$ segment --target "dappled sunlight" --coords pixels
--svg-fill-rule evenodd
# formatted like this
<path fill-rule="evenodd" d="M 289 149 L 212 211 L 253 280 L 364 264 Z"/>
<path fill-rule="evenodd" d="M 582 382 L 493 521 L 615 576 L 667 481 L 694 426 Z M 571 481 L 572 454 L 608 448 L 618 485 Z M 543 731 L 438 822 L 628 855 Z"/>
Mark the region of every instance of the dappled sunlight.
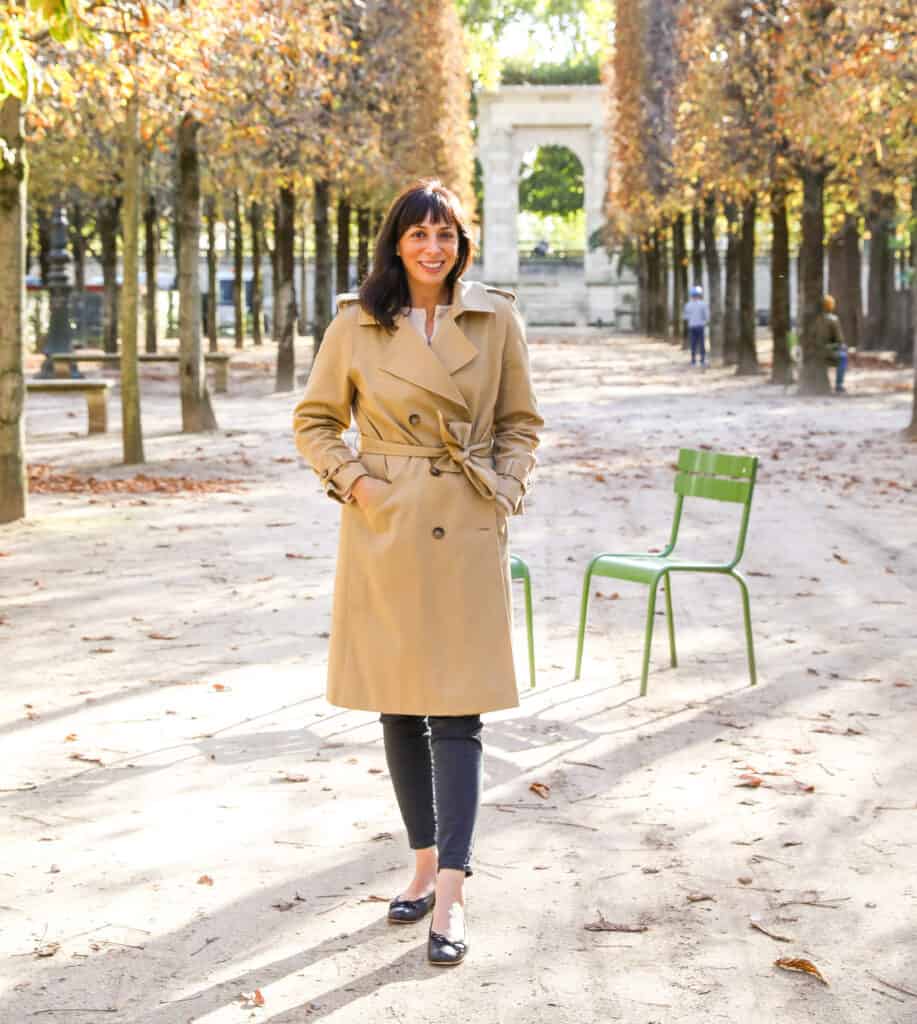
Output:
<path fill-rule="evenodd" d="M 811 407 L 759 383 L 712 372 L 685 384 L 678 349 L 594 332 L 571 341 L 533 338 L 534 373 L 547 428 L 541 467 L 524 516 L 511 522 L 512 546 L 532 570 L 537 688 L 529 690 L 521 585 L 513 588 L 519 708 L 487 716 L 484 789 L 469 902 L 476 974 L 507 1021 L 542 978 L 555 1000 L 588 990 L 609 1009 L 608 978 L 620 1000 L 674 1003 L 693 978 L 753 1018 L 754 1001 L 734 1003 L 731 974 L 770 970 L 775 942 L 749 928 L 751 913 L 789 933 L 833 980 L 869 949 L 881 948 L 894 977 L 904 977 L 914 937 L 909 852 L 914 846 L 913 679 L 913 454 L 901 447 L 898 398 L 872 394 L 855 416 L 835 402 Z M 3 952 L 16 957 L 3 997 L 11 1021 L 91 990 L 114 1024 L 236 1021 L 252 1011 L 281 1024 L 300 1018 L 372 1019 L 405 1000 L 444 1020 L 467 981 L 426 968 L 422 932 L 391 933 L 383 911 L 406 878 L 407 844 L 391 793 L 376 714 L 329 707 L 324 689 L 338 510 L 289 449 L 290 398 L 268 401 L 253 387 L 221 399 L 220 416 L 237 426 L 204 442 L 155 429 L 175 414 L 173 397 L 152 392 L 148 418 L 160 461 L 149 472 L 244 477 L 242 494 L 129 496 L 39 495 L 31 518 L 4 536 L 0 638 L 10 665 L 3 692 L 5 870 L 17 880 L 3 910 Z M 677 448 L 701 444 L 757 454 L 762 459 L 743 568 L 749 583 L 760 685 L 749 687 L 738 590 L 733 581 L 686 575 L 672 584 L 679 666 L 670 668 L 662 601 L 658 604 L 647 697 L 638 697 L 647 588 L 615 580 L 594 579 L 581 680 L 573 681 L 577 620 L 584 568 L 597 551 L 661 548 L 669 534 Z M 732 551 L 735 509 L 702 505 L 685 511 L 684 552 L 720 557 Z M 93 474 L 118 473 L 103 438 L 41 439 L 41 458 Z M 585 932 L 600 910 L 608 920 L 649 930 L 619 935 Z M 555 962 L 540 963 L 547 934 L 563 939 Z M 47 960 L 26 955 L 49 940 L 62 944 Z M 665 976 L 646 968 L 647 950 L 667 961 Z M 257 989 L 266 1001 L 259 1011 L 239 999 Z"/>

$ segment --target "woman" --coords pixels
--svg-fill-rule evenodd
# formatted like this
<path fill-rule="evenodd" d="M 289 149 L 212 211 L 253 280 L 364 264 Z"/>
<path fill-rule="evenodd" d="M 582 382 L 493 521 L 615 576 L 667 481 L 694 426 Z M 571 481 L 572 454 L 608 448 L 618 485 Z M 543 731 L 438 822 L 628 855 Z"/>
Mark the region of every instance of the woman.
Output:
<path fill-rule="evenodd" d="M 521 512 L 542 424 L 532 390 L 522 324 L 511 294 L 461 280 L 473 250 L 458 197 L 436 181 L 423 181 L 405 191 L 393 202 L 377 239 L 373 268 L 358 296 L 341 296 L 338 315 L 327 329 L 293 421 L 297 447 L 321 478 L 327 494 L 343 503 L 329 658 L 328 698 L 335 706 L 380 711 L 386 759 L 415 860 L 413 880 L 389 906 L 389 921 L 410 924 L 433 910 L 428 943 L 428 959 L 439 966 L 461 963 L 467 950 L 463 895 L 481 789 L 481 713 L 518 704 L 512 656 L 507 516 Z M 357 454 L 340 437 L 354 416 L 360 434 Z"/>

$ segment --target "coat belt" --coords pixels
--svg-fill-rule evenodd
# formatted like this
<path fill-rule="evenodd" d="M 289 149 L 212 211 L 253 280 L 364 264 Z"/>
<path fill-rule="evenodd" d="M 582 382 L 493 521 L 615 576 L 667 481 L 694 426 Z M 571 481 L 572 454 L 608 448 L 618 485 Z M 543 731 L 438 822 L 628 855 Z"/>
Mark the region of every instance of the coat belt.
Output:
<path fill-rule="evenodd" d="M 493 438 L 488 438 L 478 442 L 470 442 L 472 424 L 458 421 L 446 424 L 442 414 L 438 412 L 440 434 L 443 444 L 439 446 L 425 446 L 409 443 L 393 442 L 360 434 L 360 453 L 399 456 L 403 457 L 436 459 L 439 470 L 450 472 L 463 472 L 476 491 L 483 497 L 490 500 L 494 499 L 497 493 L 498 477 L 492 463 Z"/>

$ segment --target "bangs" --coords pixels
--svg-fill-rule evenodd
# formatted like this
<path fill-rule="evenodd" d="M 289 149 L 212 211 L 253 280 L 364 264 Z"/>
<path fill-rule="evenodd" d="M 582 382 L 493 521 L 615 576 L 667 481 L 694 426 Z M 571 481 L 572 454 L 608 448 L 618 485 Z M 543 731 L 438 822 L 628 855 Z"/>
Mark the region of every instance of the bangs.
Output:
<path fill-rule="evenodd" d="M 444 223 L 457 228 L 460 234 L 465 234 L 460 211 L 453 208 L 453 202 L 438 189 L 417 189 L 406 197 L 398 217 L 395 234 L 396 238 L 400 238 L 408 229 L 429 219 L 434 223 Z"/>

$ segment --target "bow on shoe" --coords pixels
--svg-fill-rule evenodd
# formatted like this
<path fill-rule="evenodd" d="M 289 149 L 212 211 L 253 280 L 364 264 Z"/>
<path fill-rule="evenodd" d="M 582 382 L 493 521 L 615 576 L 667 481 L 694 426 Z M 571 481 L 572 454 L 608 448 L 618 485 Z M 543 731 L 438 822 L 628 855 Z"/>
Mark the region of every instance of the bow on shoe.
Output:
<path fill-rule="evenodd" d="M 457 421 L 446 424 L 442 412 L 437 411 L 441 439 L 447 450 L 448 457 L 461 468 L 472 485 L 481 496 L 492 501 L 497 494 L 498 476 L 493 467 L 482 461 L 482 457 L 489 457 L 492 447 L 492 439 L 473 443 L 469 442 L 472 429 L 471 423 Z"/>

